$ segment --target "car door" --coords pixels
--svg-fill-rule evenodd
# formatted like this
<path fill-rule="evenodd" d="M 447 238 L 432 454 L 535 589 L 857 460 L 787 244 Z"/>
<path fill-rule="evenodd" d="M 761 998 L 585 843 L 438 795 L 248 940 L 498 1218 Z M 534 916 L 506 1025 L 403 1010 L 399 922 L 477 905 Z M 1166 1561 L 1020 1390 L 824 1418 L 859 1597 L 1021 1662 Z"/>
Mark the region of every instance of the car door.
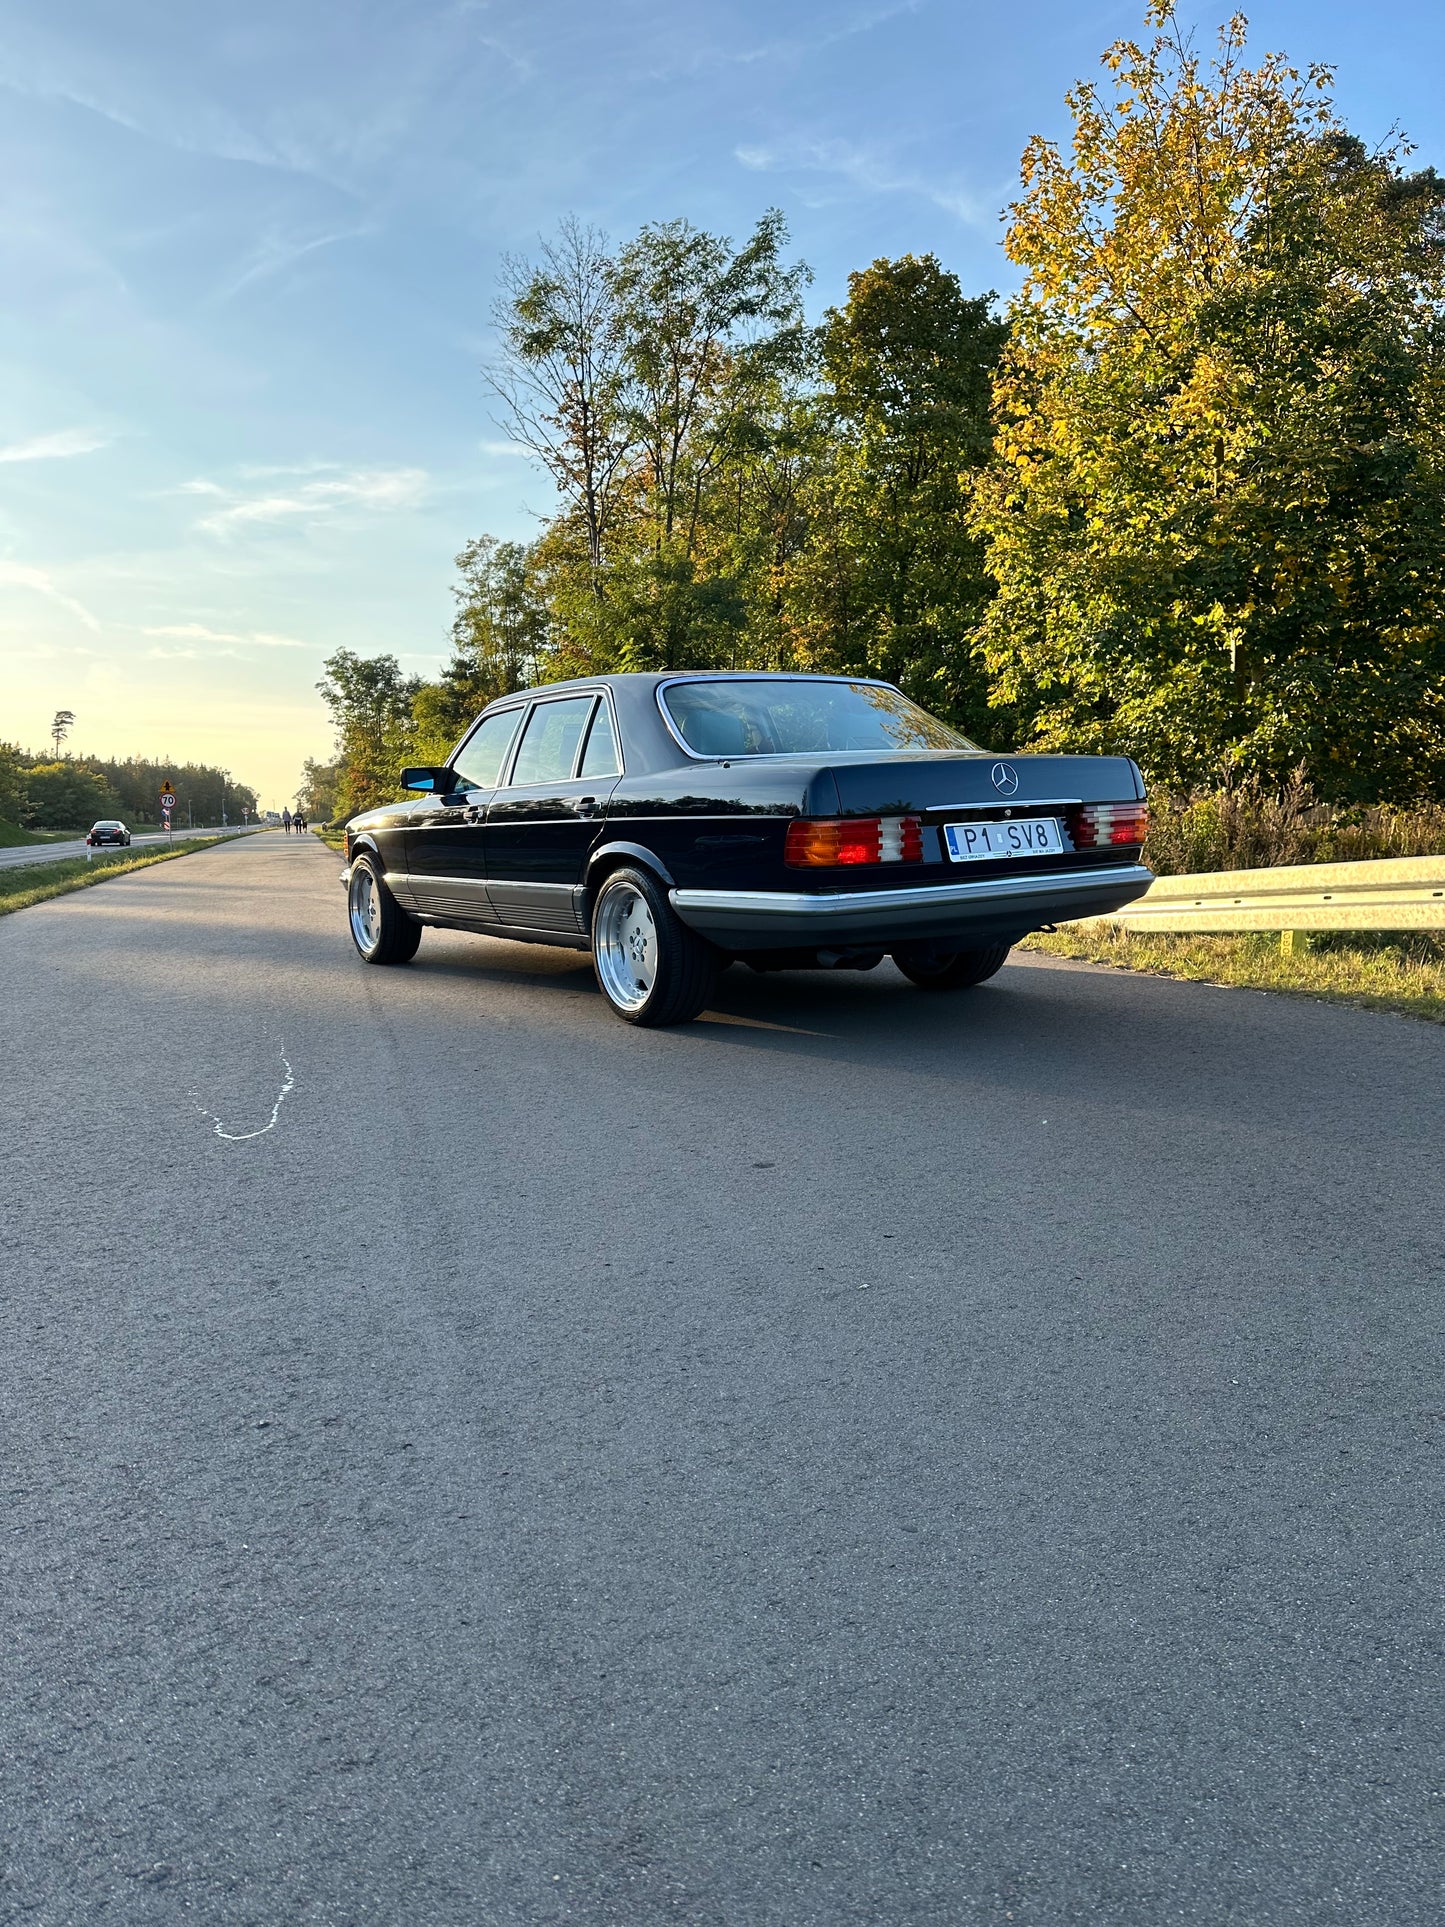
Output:
<path fill-rule="evenodd" d="M 621 772 L 614 718 L 606 694 L 590 694 L 536 700 L 528 716 L 504 787 L 497 789 L 487 809 L 486 858 L 489 896 L 499 920 L 507 925 L 574 934 L 585 929 L 580 906 L 587 854 L 601 835 L 606 805 Z"/>
<path fill-rule="evenodd" d="M 406 839 L 410 907 L 424 913 L 453 920 L 496 921 L 485 886 L 485 816 L 526 709 L 520 704 L 483 716 L 451 761 L 457 783 L 450 793 L 424 797 L 409 820 Z"/>

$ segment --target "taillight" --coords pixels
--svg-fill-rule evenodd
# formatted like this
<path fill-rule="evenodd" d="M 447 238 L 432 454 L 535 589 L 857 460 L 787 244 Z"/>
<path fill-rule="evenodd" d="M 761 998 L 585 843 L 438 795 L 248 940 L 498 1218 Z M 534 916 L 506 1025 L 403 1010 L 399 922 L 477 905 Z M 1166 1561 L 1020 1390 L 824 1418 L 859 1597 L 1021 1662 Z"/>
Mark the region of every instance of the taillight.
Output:
<path fill-rule="evenodd" d="M 1144 843 L 1148 827 L 1147 805 L 1141 801 L 1124 803 L 1105 803 L 1085 804 L 1073 814 L 1072 835 L 1076 849 L 1116 845 L 1138 845 Z"/>
<path fill-rule="evenodd" d="M 923 859 L 921 819 L 914 816 L 894 816 L 868 819 L 797 819 L 789 824 L 785 843 L 784 862 L 791 867 L 822 867 L 904 861 L 917 862 Z"/>

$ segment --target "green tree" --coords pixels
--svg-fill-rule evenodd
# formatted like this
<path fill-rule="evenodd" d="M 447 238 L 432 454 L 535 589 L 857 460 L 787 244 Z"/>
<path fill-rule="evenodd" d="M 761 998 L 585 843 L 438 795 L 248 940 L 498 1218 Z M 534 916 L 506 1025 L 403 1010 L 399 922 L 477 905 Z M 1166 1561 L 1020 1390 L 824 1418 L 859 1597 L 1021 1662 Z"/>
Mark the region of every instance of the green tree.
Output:
<path fill-rule="evenodd" d="M 336 759 L 340 771 L 336 798 L 337 820 L 344 820 L 398 794 L 400 771 L 412 752 L 413 703 L 422 685 L 420 677 L 404 676 L 395 657 L 386 653 L 368 659 L 342 648 L 324 661 L 325 677 L 316 685 L 330 710 L 336 729 Z"/>
<path fill-rule="evenodd" d="M 312 758 L 306 758 L 303 767 L 302 777 L 295 797 L 308 819 L 318 824 L 326 824 L 338 818 L 338 796 L 342 772 L 339 764 L 323 764 Z"/>
<path fill-rule="evenodd" d="M 546 464 L 562 503 L 533 554 L 533 580 L 543 587 L 550 612 L 550 670 L 688 666 L 734 653 L 748 604 L 716 525 L 731 500 L 724 476 L 783 368 L 804 341 L 800 302 L 807 270 L 782 261 L 786 230 L 773 212 L 740 247 L 680 220 L 648 226 L 613 255 L 598 235 L 568 223 L 534 268 L 512 263 L 499 323 L 504 359 L 491 378 L 510 434 Z"/>
<path fill-rule="evenodd" d="M 776 209 L 766 214 L 740 248 L 683 220 L 648 225 L 618 254 L 615 276 L 625 376 L 621 403 L 636 445 L 628 495 L 630 550 L 619 567 L 610 611 L 610 655 L 621 668 L 697 667 L 735 659 L 746 617 L 746 594 L 716 527 L 729 509 L 728 472 L 753 436 L 756 418 L 805 349 L 801 294 L 810 277 L 804 264 L 783 262 L 786 226 Z"/>
<path fill-rule="evenodd" d="M 968 728 L 979 727 L 986 712 L 985 674 L 971 643 L 990 593 L 982 540 L 967 522 L 973 478 L 991 452 L 991 377 L 1007 332 L 992 310 L 992 296 L 966 298 L 957 279 L 932 257 L 905 256 L 850 275 L 848 303 L 827 315 L 821 331 L 822 397 L 833 431 L 809 490 L 812 534 L 792 571 L 791 610 L 802 655 L 820 665 L 902 682 L 917 699 Z"/>
<path fill-rule="evenodd" d="M 543 679 L 549 632 L 547 607 L 533 573 L 532 556 L 524 545 L 484 535 L 470 542 L 457 558 L 458 580 L 452 592 L 458 605 L 452 628 L 453 654 L 438 680 L 422 683 L 412 701 L 419 759 L 441 761 L 484 707 L 499 696 Z"/>
<path fill-rule="evenodd" d="M 28 809 L 28 798 L 26 788 L 26 760 L 18 745 L 0 742 L 0 824 L 20 826 L 23 822 Z"/>
<path fill-rule="evenodd" d="M 122 806 L 103 776 L 76 762 L 67 760 L 31 766 L 25 772 L 29 826 L 44 829 L 87 829 L 97 819 L 119 815 Z"/>
<path fill-rule="evenodd" d="M 1242 18 L 1223 27 L 1211 68 L 1178 29 L 1169 0 L 1160 0 L 1149 47 L 1121 41 L 1103 57 L 1111 83 L 1074 88 L 1072 153 L 1039 139 L 1028 146 L 1007 248 L 1026 272 L 996 398 L 997 460 L 978 492 L 975 520 L 999 588 L 980 631 L 998 703 L 1034 744 L 1132 751 L 1157 777 L 1212 785 L 1229 769 L 1281 784 L 1300 765 L 1325 798 L 1410 796 L 1438 786 L 1445 775 L 1445 334 L 1445 186 L 1433 172 L 1408 173 L 1398 145 L 1369 155 L 1336 119 L 1326 69 L 1300 75 L 1275 54 L 1248 68 Z"/>
<path fill-rule="evenodd" d="M 502 357 L 485 372 L 511 437 L 545 466 L 581 545 L 588 594 L 600 598 L 616 508 L 625 489 L 627 466 L 636 439 L 622 400 L 626 377 L 616 264 L 603 234 L 568 217 L 534 263 L 510 256 L 502 264 L 503 293 L 494 315 Z"/>

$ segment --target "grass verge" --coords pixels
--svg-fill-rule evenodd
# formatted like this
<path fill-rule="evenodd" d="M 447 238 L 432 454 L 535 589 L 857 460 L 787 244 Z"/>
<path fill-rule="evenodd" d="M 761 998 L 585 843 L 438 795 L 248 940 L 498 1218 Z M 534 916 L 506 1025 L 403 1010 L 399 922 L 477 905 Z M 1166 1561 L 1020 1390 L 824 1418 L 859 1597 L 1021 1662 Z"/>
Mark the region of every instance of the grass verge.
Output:
<path fill-rule="evenodd" d="M 1365 1008 L 1391 1011 L 1445 1024 L 1445 940 L 1426 934 L 1371 937 L 1350 933 L 1295 933 L 1292 954 L 1283 954 L 1277 932 L 1224 936 L 1160 933 L 1145 936 L 1105 926 L 1074 927 L 1026 938 L 1023 948 L 1130 970 L 1228 986 L 1283 992 Z"/>
<path fill-rule="evenodd" d="M 88 826 L 79 830 L 49 831 L 26 830 L 15 823 L 0 819 L 0 848 L 10 848 L 36 845 L 49 842 L 72 840 L 84 835 Z"/>
<path fill-rule="evenodd" d="M 340 827 L 333 829 L 328 826 L 312 827 L 311 833 L 329 848 L 339 852 L 344 850 L 344 829 Z"/>
<path fill-rule="evenodd" d="M 0 870 L 0 916 L 116 876 L 203 849 L 212 849 L 233 838 L 210 837 L 205 839 L 179 840 L 172 847 L 133 853 L 129 848 L 89 858 L 69 859 L 48 864 L 38 863 Z"/>

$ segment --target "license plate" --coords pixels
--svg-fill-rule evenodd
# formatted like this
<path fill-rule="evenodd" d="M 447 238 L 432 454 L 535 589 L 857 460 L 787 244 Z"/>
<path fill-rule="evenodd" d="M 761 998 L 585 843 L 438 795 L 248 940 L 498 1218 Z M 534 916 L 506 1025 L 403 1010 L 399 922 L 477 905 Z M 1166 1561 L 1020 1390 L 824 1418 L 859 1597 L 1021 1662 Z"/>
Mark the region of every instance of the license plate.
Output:
<path fill-rule="evenodd" d="M 1007 821 L 949 824 L 944 827 L 944 839 L 950 858 L 957 862 L 1018 858 L 1063 853 L 1062 823 L 1056 818 L 1032 818 Z"/>

